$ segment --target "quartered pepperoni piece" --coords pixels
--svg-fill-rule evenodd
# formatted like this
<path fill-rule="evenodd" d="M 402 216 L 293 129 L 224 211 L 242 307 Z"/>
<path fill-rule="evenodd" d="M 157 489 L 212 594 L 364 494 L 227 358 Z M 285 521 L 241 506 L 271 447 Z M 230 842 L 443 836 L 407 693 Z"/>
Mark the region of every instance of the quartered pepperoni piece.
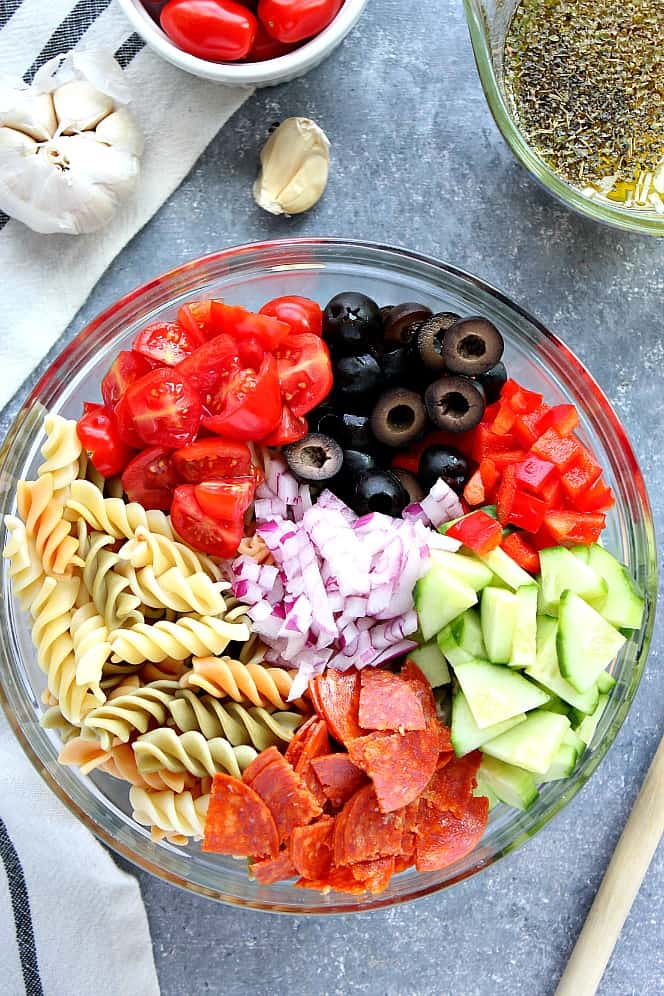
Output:
<path fill-rule="evenodd" d="M 280 852 L 276 858 L 251 862 L 251 872 L 256 881 L 263 885 L 271 885 L 281 881 L 287 880 L 298 874 L 298 873 L 292 862 L 289 850 L 287 848 Z"/>
<path fill-rule="evenodd" d="M 471 797 L 462 818 L 457 818 L 449 812 L 440 812 L 431 803 L 425 802 L 426 812 L 419 825 L 416 849 L 416 867 L 418 871 L 432 871 L 444 868 L 470 853 L 480 841 L 487 823 L 489 801 L 484 797 Z"/>
<path fill-rule="evenodd" d="M 337 818 L 334 837 L 334 863 L 339 866 L 350 865 L 383 857 L 393 856 L 400 853 L 402 841 L 404 816 L 402 812 L 384 813 L 380 811 L 373 786 L 369 785 L 361 789 L 351 798 Z"/>
<path fill-rule="evenodd" d="M 330 734 L 341 743 L 347 744 L 349 740 L 363 735 L 366 731 L 360 727 L 358 717 L 360 693 L 360 677 L 357 671 L 342 673 L 330 667 L 324 674 L 315 678 L 311 684 L 317 689 L 313 699 L 320 704 L 320 710 L 327 723 Z"/>
<path fill-rule="evenodd" d="M 276 758 L 262 768 L 253 776 L 251 785 L 268 807 L 275 821 L 280 841 L 287 839 L 294 827 L 307 824 L 322 813 L 322 808 L 299 776 L 281 754 L 276 750 Z"/>
<path fill-rule="evenodd" d="M 368 730 L 385 730 L 396 731 L 423 730 L 426 725 L 423 707 L 419 699 L 418 692 L 411 683 L 400 676 L 384 670 L 367 668 L 361 672 L 358 720 L 360 726 Z"/>
<path fill-rule="evenodd" d="M 311 766 L 326 798 L 334 808 L 341 808 L 367 781 L 367 775 L 354 764 L 345 753 L 337 753 L 315 758 L 311 761 Z"/>
<path fill-rule="evenodd" d="M 310 758 L 329 753 L 330 747 L 326 722 L 315 714 L 309 718 L 298 730 L 289 744 L 285 754 L 286 759 L 295 769 L 302 756 Z"/>
<path fill-rule="evenodd" d="M 329 874 L 332 862 L 333 847 L 334 817 L 323 816 L 317 822 L 304 827 L 295 827 L 290 839 L 290 851 L 292 862 L 299 875 L 306 879 L 323 879 Z"/>
<path fill-rule="evenodd" d="M 249 765 L 243 772 L 242 779 L 245 784 L 252 785 L 255 777 L 268 765 L 281 757 L 280 753 L 275 746 L 271 746 L 260 753 Z"/>
<path fill-rule="evenodd" d="M 352 895 L 363 895 L 368 891 L 366 884 L 355 879 L 350 868 L 335 868 L 322 880 L 299 879 L 294 885 L 299 888 L 312 889 L 324 894 L 334 891 Z"/>
<path fill-rule="evenodd" d="M 476 783 L 476 776 L 481 760 L 481 755 L 480 751 L 475 751 L 460 758 L 454 757 L 442 767 L 438 767 L 422 794 L 422 798 L 431 803 L 437 810 L 450 812 L 460 820 L 463 816 Z"/>
<path fill-rule="evenodd" d="M 350 759 L 369 776 L 373 783 L 380 808 L 383 812 L 388 813 L 404 807 L 417 798 L 428 783 L 435 770 L 439 754 L 437 733 L 430 728 L 424 730 L 399 733 L 375 732 L 350 742 L 348 746 Z"/>
<path fill-rule="evenodd" d="M 387 888 L 394 873 L 396 860 L 394 856 L 389 856 L 355 864 L 350 869 L 353 876 L 356 880 L 364 884 L 365 888 L 373 894 L 379 894 Z"/>
<path fill-rule="evenodd" d="M 203 851 L 250 857 L 254 856 L 275 858 L 278 853 L 278 832 L 272 813 L 262 798 L 253 789 L 237 779 L 225 774 L 216 773 L 213 780 L 202 848 Z"/>

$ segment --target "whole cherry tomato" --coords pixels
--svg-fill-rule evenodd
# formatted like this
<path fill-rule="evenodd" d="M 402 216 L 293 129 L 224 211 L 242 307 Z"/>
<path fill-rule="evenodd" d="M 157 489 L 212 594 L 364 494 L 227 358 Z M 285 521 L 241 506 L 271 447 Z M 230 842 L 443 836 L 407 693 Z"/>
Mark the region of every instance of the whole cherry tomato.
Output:
<path fill-rule="evenodd" d="M 88 404 L 86 412 L 77 424 L 77 433 L 83 447 L 87 452 L 96 470 L 104 477 L 110 477 L 122 472 L 134 453 L 123 441 L 119 433 L 113 414 L 102 405 Z"/>
<path fill-rule="evenodd" d="M 268 61 L 286 54 L 293 50 L 295 46 L 282 43 L 270 35 L 262 23 L 259 20 L 255 40 L 251 50 L 247 57 L 247 61 L 252 62 Z"/>
<path fill-rule="evenodd" d="M 322 337 L 323 316 L 322 309 L 318 303 L 308 298 L 297 296 L 283 296 L 267 302 L 260 310 L 260 314 L 276 318 L 287 324 L 294 335 L 309 333 Z"/>
<path fill-rule="evenodd" d="M 283 43 L 292 44 L 317 35 L 337 16 L 343 4 L 343 0 L 259 0 L 258 16 L 270 35 Z"/>
<path fill-rule="evenodd" d="M 160 15 L 161 26 L 165 32 L 180 49 L 204 60 L 221 62 L 241 60 L 248 55 L 254 43 L 257 29 L 256 17 L 248 8 L 233 0 L 169 0 Z"/>
<path fill-rule="evenodd" d="M 171 451 L 160 447 L 151 447 L 140 452 L 128 463 L 122 476 L 122 486 L 130 501 L 139 502 L 145 509 L 160 509 L 164 511 L 170 510 L 174 490 L 178 483 Z"/>

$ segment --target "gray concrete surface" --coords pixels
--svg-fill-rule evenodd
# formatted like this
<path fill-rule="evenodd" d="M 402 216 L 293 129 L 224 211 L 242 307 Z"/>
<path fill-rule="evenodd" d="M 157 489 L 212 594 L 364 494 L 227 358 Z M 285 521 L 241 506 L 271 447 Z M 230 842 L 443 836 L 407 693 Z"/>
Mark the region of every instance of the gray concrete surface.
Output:
<path fill-rule="evenodd" d="M 447 259 L 497 284 L 561 335 L 588 365 L 614 403 L 629 432 L 647 478 L 659 528 L 664 527 L 664 397 L 664 243 L 603 229 L 558 207 L 516 165 L 493 124 L 477 78 L 460 4 L 406 4 L 401 0 L 374 0 L 356 31 L 327 63 L 303 80 L 257 94 L 222 131 L 179 190 L 108 271 L 73 324 L 72 333 L 128 289 L 188 258 L 244 241 L 291 235 L 349 236 L 400 244 Z M 662 626 L 656 632 L 646 674 L 626 724 L 597 773 L 571 804 L 536 839 L 472 881 L 413 905 L 347 919 L 287 919 L 230 909 L 188 895 L 139 872 L 152 929 L 156 961 L 164 996 L 308 994 L 499 996 L 552 994 L 661 735 L 664 700 Z M 334 160 L 329 190 L 318 208 L 303 219 L 273 219 L 255 208 L 250 193 L 259 149 L 272 122 L 301 113 L 318 119 L 332 140 Z M 601 996 L 653 996 L 664 993 L 664 853 L 660 850 L 644 883 L 601 986 Z M 0 421 L 0 432 L 6 428 L 19 399 Z"/>

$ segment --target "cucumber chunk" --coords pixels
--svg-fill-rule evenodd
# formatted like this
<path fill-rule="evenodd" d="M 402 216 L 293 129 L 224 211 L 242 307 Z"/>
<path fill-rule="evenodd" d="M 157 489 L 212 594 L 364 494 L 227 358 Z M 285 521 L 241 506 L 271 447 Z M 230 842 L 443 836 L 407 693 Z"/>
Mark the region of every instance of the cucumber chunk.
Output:
<path fill-rule="evenodd" d="M 482 749 L 484 753 L 537 774 L 546 774 L 563 740 L 565 734 L 570 728 L 570 723 L 567 717 L 554 713 L 537 710 L 529 714 L 523 723 L 483 745 Z"/>
<path fill-rule="evenodd" d="M 465 556 L 461 554 L 435 550 L 431 552 L 431 564 L 437 568 L 442 568 L 448 571 L 464 584 L 478 591 L 490 584 L 492 579 L 492 574 L 491 570 L 474 557 Z"/>
<path fill-rule="evenodd" d="M 546 704 L 541 707 L 543 710 L 556 713 L 567 716 L 571 719 L 570 714 L 575 711 L 574 709 L 560 698 L 554 695 Z"/>
<path fill-rule="evenodd" d="M 565 732 L 563 739 L 563 745 L 566 745 L 574 749 L 579 757 L 584 753 L 586 746 L 585 742 L 573 728 L 571 728 Z"/>
<path fill-rule="evenodd" d="M 569 777 L 573 772 L 576 766 L 579 756 L 574 748 L 568 744 L 562 743 L 555 755 L 548 770 L 536 780 L 540 783 L 544 783 Z"/>
<path fill-rule="evenodd" d="M 550 617 L 540 615 L 537 619 L 537 647 L 535 664 L 526 669 L 526 674 L 565 702 L 584 713 L 592 713 L 597 704 L 599 694 L 596 685 L 581 693 L 566 680 L 560 672 L 557 650 L 558 621 Z"/>
<path fill-rule="evenodd" d="M 535 583 L 517 589 L 515 597 L 517 602 L 515 626 L 513 638 L 512 651 L 509 663 L 512 668 L 528 668 L 535 664 L 536 653 L 538 587 Z"/>
<path fill-rule="evenodd" d="M 455 674 L 464 694 L 476 724 L 483 729 L 523 713 L 545 703 L 549 697 L 547 693 L 530 682 L 519 673 L 498 665 L 478 660 L 470 660 L 453 666 Z"/>
<path fill-rule="evenodd" d="M 462 664 L 475 659 L 473 655 L 459 646 L 452 633 L 451 624 L 448 624 L 437 636 L 437 647 L 446 659 L 448 663 L 455 667 L 459 664 Z"/>
<path fill-rule="evenodd" d="M 576 729 L 577 736 L 583 741 L 585 745 L 589 746 L 593 738 L 602 715 L 606 707 L 608 700 L 608 695 L 600 695 L 598 705 L 592 715 L 585 717 L 581 723 Z"/>
<path fill-rule="evenodd" d="M 602 672 L 598 677 L 597 682 L 597 686 L 599 693 L 606 694 L 616 685 L 616 680 L 612 675 L 607 672 Z"/>
<path fill-rule="evenodd" d="M 558 615 L 560 599 L 563 592 L 569 590 L 588 601 L 595 601 L 605 598 L 608 591 L 607 582 L 590 567 L 564 547 L 553 547 L 540 550 L 541 579 L 540 602 L 540 611 L 551 616 Z"/>
<path fill-rule="evenodd" d="M 482 636 L 489 660 L 495 663 L 506 663 L 510 660 L 512 653 L 513 640 L 516 623 L 518 602 L 515 594 L 504 589 L 489 587 L 483 590 L 480 607 Z"/>
<path fill-rule="evenodd" d="M 526 572 L 499 547 L 480 558 L 482 562 L 510 588 L 515 591 L 520 587 L 527 586 L 533 584 L 533 578 Z"/>
<path fill-rule="evenodd" d="M 486 659 L 486 650 L 482 635 L 481 622 L 479 612 L 473 608 L 465 612 L 450 624 L 451 631 L 458 645 L 476 658 Z"/>
<path fill-rule="evenodd" d="M 641 627 L 644 610 L 644 600 L 636 584 L 631 577 L 626 567 L 599 545 L 595 544 L 589 548 L 589 566 L 607 583 L 608 591 L 606 599 L 598 609 L 603 617 L 616 628 L 633 630 Z"/>
<path fill-rule="evenodd" d="M 476 797 L 486 797 L 489 801 L 489 813 L 500 803 L 500 800 L 493 790 L 485 780 L 481 779 L 478 772 L 476 787 L 473 790 L 472 794 Z"/>
<path fill-rule="evenodd" d="M 500 801 L 517 809 L 524 811 L 536 802 L 539 794 L 535 781 L 532 774 L 522 769 L 503 762 L 490 756 L 484 755 L 477 775 L 478 787 L 480 783 L 489 787 Z"/>
<path fill-rule="evenodd" d="M 561 674 L 579 691 L 585 692 L 595 684 L 601 672 L 606 670 L 626 641 L 625 637 L 605 620 L 598 612 L 572 591 L 565 591 L 560 598 L 559 624 L 556 644 Z"/>
<path fill-rule="evenodd" d="M 457 616 L 477 602 L 477 596 L 473 588 L 465 584 L 444 568 L 434 566 L 425 576 L 418 581 L 415 588 L 414 599 L 423 638 L 426 643 Z"/>
<path fill-rule="evenodd" d="M 586 564 L 590 563 L 589 562 L 590 552 L 590 547 L 586 545 L 581 545 L 570 548 L 570 551 L 572 554 Z"/>
<path fill-rule="evenodd" d="M 480 747 L 486 742 L 498 736 L 527 719 L 525 713 L 521 713 L 511 718 L 482 729 L 476 724 L 464 693 L 459 689 L 453 697 L 451 731 L 451 740 L 456 754 L 459 758 Z"/>
<path fill-rule="evenodd" d="M 423 673 L 433 688 L 449 683 L 451 679 L 446 661 L 436 642 L 430 642 L 409 653 L 408 657 L 415 662 Z"/>

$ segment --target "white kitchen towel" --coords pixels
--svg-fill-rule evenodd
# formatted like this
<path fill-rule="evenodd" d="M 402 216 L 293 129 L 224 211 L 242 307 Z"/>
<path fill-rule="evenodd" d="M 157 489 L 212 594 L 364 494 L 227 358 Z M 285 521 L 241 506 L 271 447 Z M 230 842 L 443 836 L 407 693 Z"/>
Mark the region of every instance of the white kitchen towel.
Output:
<path fill-rule="evenodd" d="M 0 709 L 0 992 L 5 996 L 159 996 L 147 918 L 136 879 L 119 869 L 91 833 L 66 810 L 22 753 Z"/>
<path fill-rule="evenodd" d="M 121 10 L 110 0 L 0 0 L 0 71 L 30 80 L 45 61 L 72 48 L 112 50 L 124 69 L 132 91 L 131 107 L 143 128 L 146 142 L 138 191 L 103 231 L 81 236 L 40 235 L 0 214 L 0 284 L 2 288 L 2 313 L 0 317 L 0 358 L 3 366 L 0 381 L 0 410 L 68 325 L 110 263 L 174 191 L 220 128 L 253 92 L 248 88 L 225 88 L 181 72 L 154 55 L 132 31 Z"/>

